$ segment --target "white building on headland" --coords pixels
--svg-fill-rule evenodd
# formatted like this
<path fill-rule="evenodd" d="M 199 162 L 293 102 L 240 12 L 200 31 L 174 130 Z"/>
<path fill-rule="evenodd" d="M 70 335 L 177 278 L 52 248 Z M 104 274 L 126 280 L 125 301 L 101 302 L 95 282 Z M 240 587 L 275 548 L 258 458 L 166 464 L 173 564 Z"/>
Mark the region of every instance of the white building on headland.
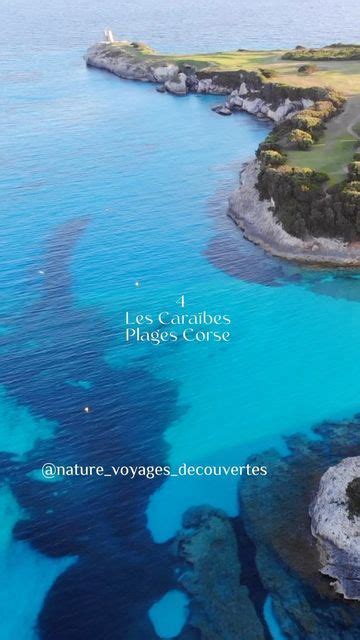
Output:
<path fill-rule="evenodd" d="M 108 28 L 107 27 L 104 31 L 105 42 L 107 43 L 111 43 L 115 42 L 114 36 L 112 30 Z"/>

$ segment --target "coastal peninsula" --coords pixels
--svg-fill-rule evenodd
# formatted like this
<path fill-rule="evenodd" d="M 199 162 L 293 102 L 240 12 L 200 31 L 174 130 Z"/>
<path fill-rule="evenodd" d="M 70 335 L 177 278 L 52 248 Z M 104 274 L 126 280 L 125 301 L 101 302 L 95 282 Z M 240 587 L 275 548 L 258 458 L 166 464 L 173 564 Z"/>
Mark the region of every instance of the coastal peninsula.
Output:
<path fill-rule="evenodd" d="M 239 187 L 230 198 L 229 214 L 247 238 L 274 255 L 287 259 L 318 265 L 360 266 L 360 150 L 360 71 L 360 45 L 333 44 L 319 49 L 309 49 L 300 45 L 290 51 L 253 51 L 241 50 L 208 54 L 180 55 L 162 55 L 142 43 L 115 40 L 107 34 L 106 41 L 96 44 L 87 51 L 85 58 L 87 65 L 107 70 L 122 78 L 156 83 L 158 91 L 183 96 L 190 92 L 225 96 L 225 102 L 212 107 L 219 115 L 228 116 L 237 111 L 244 111 L 274 123 L 273 129 L 257 150 L 255 159 L 244 168 Z"/>

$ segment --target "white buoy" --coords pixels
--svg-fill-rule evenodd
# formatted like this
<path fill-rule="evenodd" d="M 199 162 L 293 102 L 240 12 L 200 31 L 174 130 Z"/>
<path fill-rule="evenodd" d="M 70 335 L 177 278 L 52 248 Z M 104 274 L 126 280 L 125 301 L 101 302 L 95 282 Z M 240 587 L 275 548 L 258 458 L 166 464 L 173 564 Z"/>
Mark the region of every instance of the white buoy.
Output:
<path fill-rule="evenodd" d="M 135 286 L 138 287 L 140 286 L 140 282 L 139 281 L 135 281 Z"/>
<path fill-rule="evenodd" d="M 91 410 L 89 406 L 85 406 L 84 409 L 85 413 L 90 413 Z"/>

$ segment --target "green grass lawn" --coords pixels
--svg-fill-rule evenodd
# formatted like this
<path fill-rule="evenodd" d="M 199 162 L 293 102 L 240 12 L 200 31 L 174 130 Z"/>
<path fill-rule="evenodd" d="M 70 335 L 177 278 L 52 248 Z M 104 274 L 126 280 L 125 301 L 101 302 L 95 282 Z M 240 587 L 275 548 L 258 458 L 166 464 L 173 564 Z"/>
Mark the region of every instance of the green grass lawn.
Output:
<path fill-rule="evenodd" d="M 330 180 L 330 184 L 335 184 L 344 179 L 347 165 L 352 161 L 354 153 L 360 143 L 358 138 L 347 130 L 352 125 L 355 134 L 360 133 L 360 96 L 352 96 L 347 102 L 344 111 L 329 122 L 325 133 L 318 143 L 314 144 L 312 148 L 308 151 L 293 151 L 288 153 L 288 165 L 293 166 L 308 167 L 317 170 L 323 171 L 329 174 Z"/>
<path fill-rule="evenodd" d="M 288 164 L 291 166 L 305 167 L 328 173 L 330 179 L 329 184 L 336 184 L 345 178 L 345 172 L 346 166 L 352 161 L 356 145 L 356 140 L 349 134 L 345 134 L 330 140 L 324 136 L 324 141 L 314 145 L 311 151 L 295 151 L 288 153 Z"/>
<path fill-rule="evenodd" d="M 252 71 L 257 71 L 261 68 L 271 69 L 274 73 L 274 77 L 268 80 L 302 87 L 321 86 L 329 86 L 347 95 L 360 94 L 360 61 L 354 60 L 317 61 L 318 70 L 308 76 L 298 73 L 298 69 L 302 62 L 298 60 L 284 60 L 282 57 L 285 51 L 234 51 L 191 54 L 160 54 L 150 48 L 146 44 L 142 44 L 136 48 L 125 42 L 116 42 L 109 46 L 116 56 L 116 50 L 124 50 L 140 59 L 150 59 L 156 62 L 163 61 L 177 63 L 186 63 L 193 64 L 197 69 L 216 68 L 223 71 L 245 70 Z"/>
<path fill-rule="evenodd" d="M 181 55 L 177 54 L 160 54 L 144 44 L 134 47 L 129 43 L 117 42 L 109 46 L 109 50 L 115 55 L 120 55 L 123 50 L 140 60 L 150 60 L 156 63 L 163 61 L 169 63 L 182 64 L 186 63 L 194 65 L 197 70 L 209 69 L 223 71 L 234 71 L 238 70 L 255 71 L 266 69 L 273 73 L 273 77 L 267 79 L 263 77 L 263 82 L 273 82 L 302 87 L 330 87 L 344 94 L 347 98 L 345 110 L 329 122 L 324 135 L 309 151 L 294 151 L 288 153 L 288 163 L 293 166 L 307 167 L 323 171 L 329 174 L 331 185 L 344 179 L 347 164 L 352 160 L 355 148 L 360 144 L 356 136 L 360 134 L 360 60 L 322 60 L 316 63 L 316 71 L 308 75 L 300 74 L 297 69 L 303 63 L 299 60 L 283 60 L 284 51 L 236 51 Z"/>

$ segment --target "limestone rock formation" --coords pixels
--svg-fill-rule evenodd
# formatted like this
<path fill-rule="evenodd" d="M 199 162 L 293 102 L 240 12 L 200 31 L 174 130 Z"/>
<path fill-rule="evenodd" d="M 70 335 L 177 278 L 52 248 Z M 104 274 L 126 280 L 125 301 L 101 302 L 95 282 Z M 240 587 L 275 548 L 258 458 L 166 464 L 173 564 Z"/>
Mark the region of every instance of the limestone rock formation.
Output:
<path fill-rule="evenodd" d="M 226 105 L 221 104 L 219 105 L 215 105 L 212 109 L 216 114 L 227 116 L 232 114 L 232 110 Z"/>
<path fill-rule="evenodd" d="M 234 111 L 242 110 L 261 118 L 266 118 L 277 123 L 291 116 L 298 111 L 312 105 L 313 101 L 306 98 L 295 100 L 284 98 L 280 92 L 266 85 L 261 89 L 261 81 L 250 72 L 230 72 L 230 80 L 220 73 L 209 71 L 198 72 L 193 65 L 186 63 L 180 66 L 173 63 L 160 60 L 157 64 L 154 57 L 138 57 L 136 43 L 125 42 L 115 42 L 108 40 L 90 47 L 86 53 L 85 58 L 87 65 L 107 70 L 122 78 L 158 83 L 169 93 L 182 96 L 190 92 L 202 94 L 221 95 L 228 96 L 226 103 L 213 110 L 222 115 L 230 115 Z M 205 77 L 208 72 L 211 77 Z"/>
<path fill-rule="evenodd" d="M 177 76 L 179 69 L 176 64 L 160 62 L 155 66 L 151 60 L 141 60 L 130 54 L 125 48 L 117 50 L 116 56 L 108 44 L 100 43 L 88 49 L 85 56 L 85 60 L 87 65 L 106 70 L 122 78 L 127 79 L 139 80 L 149 82 L 155 82 L 164 83 Z M 123 43 L 129 45 L 131 43 Z"/>
<path fill-rule="evenodd" d="M 240 482 L 240 509 L 247 534 L 256 548 L 256 564 L 261 582 L 271 597 L 274 614 L 284 637 L 294 640 L 357 640 L 360 636 L 360 602 L 347 600 L 338 595 L 330 585 L 330 581 L 322 575 L 317 544 L 311 533 L 309 507 L 317 492 L 321 477 L 330 466 L 336 465 L 347 456 L 360 453 L 360 415 L 351 421 L 324 423 L 313 429 L 316 437 L 294 436 L 286 438 L 288 453 L 284 455 L 274 449 L 261 454 L 262 462 L 271 472 L 259 482 Z"/>
<path fill-rule="evenodd" d="M 243 96 L 247 94 L 248 92 L 248 90 L 245 82 L 242 82 L 238 91 L 239 95 L 239 96 Z"/>
<path fill-rule="evenodd" d="M 177 76 L 178 71 L 178 67 L 173 64 L 165 64 L 157 66 L 152 65 L 151 69 L 155 82 L 164 83 L 168 81 Z"/>
<path fill-rule="evenodd" d="M 350 489 L 354 487 L 353 493 L 356 497 L 356 480 L 360 478 L 360 456 L 346 458 L 335 466 L 329 468 L 322 476 L 318 492 L 310 510 L 312 532 L 317 540 L 320 554 L 321 572 L 335 579 L 332 585 L 338 593 L 342 594 L 347 599 L 360 600 L 360 511 L 356 511 L 351 503 L 355 501 Z"/>
<path fill-rule="evenodd" d="M 176 75 L 174 75 L 164 83 L 165 89 L 170 93 L 177 95 L 186 95 L 188 91 L 187 89 L 186 78 L 187 78 L 186 74 L 181 72 Z"/>
<path fill-rule="evenodd" d="M 240 110 L 242 109 L 244 100 L 243 99 L 237 92 L 232 92 L 232 93 L 228 101 L 229 104 L 232 109 L 236 110 Z"/>
<path fill-rule="evenodd" d="M 224 115 L 223 110 L 231 111 L 245 111 L 260 118 L 266 118 L 276 123 L 278 123 L 290 117 L 302 109 L 302 102 L 293 102 L 287 98 L 276 105 L 267 102 L 261 98 L 248 92 L 242 88 L 245 83 L 242 83 L 239 89 L 233 90 L 230 94 L 228 99 L 224 105 L 218 105 L 214 110 L 219 114 Z M 221 89 L 215 90 L 215 87 L 207 84 L 207 80 L 200 80 L 198 87 L 198 92 L 217 93 L 221 93 Z M 312 100 L 307 100 L 304 102 L 313 104 Z M 248 97 L 243 97 L 245 95 Z"/>

